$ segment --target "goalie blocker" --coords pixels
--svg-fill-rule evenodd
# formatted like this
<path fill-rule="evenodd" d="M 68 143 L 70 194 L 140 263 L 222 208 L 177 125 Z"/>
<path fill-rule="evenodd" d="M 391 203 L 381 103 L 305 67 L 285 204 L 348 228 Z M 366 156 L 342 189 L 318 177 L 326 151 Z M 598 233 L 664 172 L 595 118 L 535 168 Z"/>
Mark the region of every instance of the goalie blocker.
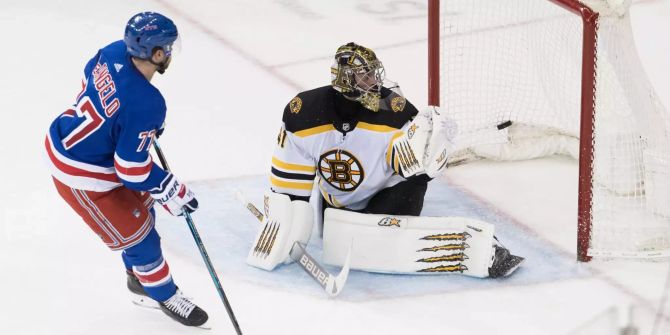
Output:
<path fill-rule="evenodd" d="M 326 264 L 343 266 L 352 241 L 350 268 L 372 272 L 412 274 L 430 274 L 453 273 L 476 277 L 493 277 L 508 276 L 523 262 L 524 258 L 511 255 L 507 249 L 496 243 L 493 225 L 479 220 L 459 217 L 421 217 L 366 214 L 330 208 L 325 210 L 323 239 L 324 243 L 323 257 Z"/>
<path fill-rule="evenodd" d="M 292 201 L 286 194 L 269 193 L 264 196 L 264 213 L 262 227 L 256 235 L 253 246 L 248 254 L 247 260 L 248 264 L 271 272 L 277 265 L 290 263 L 294 260 L 290 257 L 291 249 L 296 242 L 306 245 L 309 240 L 312 230 L 314 219 L 312 208 L 307 202 L 298 200 Z"/>

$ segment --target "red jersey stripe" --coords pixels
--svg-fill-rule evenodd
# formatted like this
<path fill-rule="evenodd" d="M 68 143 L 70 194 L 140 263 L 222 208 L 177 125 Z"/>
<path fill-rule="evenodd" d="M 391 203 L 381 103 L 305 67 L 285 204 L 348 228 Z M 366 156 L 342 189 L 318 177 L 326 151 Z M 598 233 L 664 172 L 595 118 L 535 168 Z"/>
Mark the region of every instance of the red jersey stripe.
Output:
<path fill-rule="evenodd" d="M 134 167 L 126 167 L 122 166 L 118 160 L 114 159 L 114 164 L 116 171 L 121 174 L 129 176 L 140 176 L 144 175 L 149 174 L 152 168 L 152 159 L 144 166 Z"/>
<path fill-rule="evenodd" d="M 66 174 L 73 176 L 83 177 L 87 177 L 111 182 L 120 183 L 117 174 L 109 174 L 89 171 L 69 165 L 59 160 L 54 154 L 51 147 L 48 136 L 45 140 L 45 146 L 49 157 L 53 164 L 61 171 Z"/>
<path fill-rule="evenodd" d="M 161 265 L 159 270 L 147 275 L 140 273 L 142 272 L 134 271 L 137 277 L 141 283 L 151 283 L 158 282 L 166 278 L 169 274 L 169 268 L 168 263 L 164 261 Z"/>

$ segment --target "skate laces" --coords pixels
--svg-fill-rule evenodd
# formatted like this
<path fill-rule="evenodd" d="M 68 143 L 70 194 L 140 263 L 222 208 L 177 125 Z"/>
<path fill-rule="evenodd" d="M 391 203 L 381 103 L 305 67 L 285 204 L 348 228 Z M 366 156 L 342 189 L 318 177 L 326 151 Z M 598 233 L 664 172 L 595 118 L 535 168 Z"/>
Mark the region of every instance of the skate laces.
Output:
<path fill-rule="evenodd" d="M 181 294 L 181 291 L 177 291 L 174 295 L 163 303 L 165 307 L 174 312 L 185 318 L 187 318 L 196 306 L 195 304 Z"/>

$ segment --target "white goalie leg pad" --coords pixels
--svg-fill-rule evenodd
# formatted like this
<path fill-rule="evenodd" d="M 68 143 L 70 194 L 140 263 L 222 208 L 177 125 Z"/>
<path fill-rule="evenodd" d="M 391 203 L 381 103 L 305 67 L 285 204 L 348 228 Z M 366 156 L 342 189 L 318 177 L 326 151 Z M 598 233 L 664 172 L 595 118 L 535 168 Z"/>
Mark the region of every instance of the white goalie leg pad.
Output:
<path fill-rule="evenodd" d="M 324 248 L 323 255 L 325 263 L 340 266 L 344 264 L 349 247 L 353 240 L 350 264 L 350 268 L 372 272 L 414 274 L 433 274 L 454 273 L 477 277 L 488 277 L 488 270 L 492 263 L 494 226 L 482 221 L 460 217 L 425 217 L 364 214 L 330 208 L 325 211 L 323 244 Z"/>
<path fill-rule="evenodd" d="M 314 223 L 314 214 L 313 209 L 309 203 L 304 201 L 292 201 L 293 214 L 293 218 L 289 237 L 290 245 L 287 249 L 287 255 L 288 255 L 295 242 L 299 242 L 303 245 L 307 245 L 311 235 Z M 289 256 L 285 263 L 290 263 L 291 259 Z"/>
<path fill-rule="evenodd" d="M 265 215 L 261 227 L 255 238 L 251 249 L 248 254 L 247 264 L 266 270 L 271 271 L 278 265 L 291 263 L 290 252 L 291 248 L 296 241 L 307 245 L 311 234 L 314 220 L 312 208 L 306 201 L 291 201 L 287 195 L 275 193 L 269 193 L 264 196 L 264 207 Z"/>

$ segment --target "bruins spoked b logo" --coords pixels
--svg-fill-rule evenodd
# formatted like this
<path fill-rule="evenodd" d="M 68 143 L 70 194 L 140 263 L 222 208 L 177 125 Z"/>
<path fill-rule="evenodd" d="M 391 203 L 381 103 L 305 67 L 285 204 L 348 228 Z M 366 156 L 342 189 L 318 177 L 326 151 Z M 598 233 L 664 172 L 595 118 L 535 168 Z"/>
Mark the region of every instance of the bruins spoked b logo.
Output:
<path fill-rule="evenodd" d="M 319 170 L 322 177 L 326 182 L 335 188 L 342 191 L 349 192 L 354 191 L 364 179 L 364 170 L 359 160 L 350 153 L 344 150 L 334 149 L 321 154 L 319 161 Z"/>
<path fill-rule="evenodd" d="M 291 112 L 296 114 L 300 112 L 302 106 L 302 102 L 301 98 L 297 97 L 295 97 L 290 101 L 289 106 Z"/>

